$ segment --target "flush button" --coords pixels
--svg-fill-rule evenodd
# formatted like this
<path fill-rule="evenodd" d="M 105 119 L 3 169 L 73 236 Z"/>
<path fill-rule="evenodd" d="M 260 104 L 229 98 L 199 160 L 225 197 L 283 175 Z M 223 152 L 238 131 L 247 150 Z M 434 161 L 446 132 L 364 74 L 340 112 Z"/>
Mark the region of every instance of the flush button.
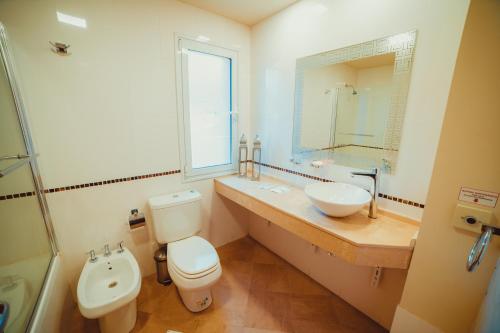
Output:
<path fill-rule="evenodd" d="M 465 222 L 471 225 L 475 224 L 477 221 L 477 219 L 473 216 L 466 216 L 462 218 L 466 221 Z"/>

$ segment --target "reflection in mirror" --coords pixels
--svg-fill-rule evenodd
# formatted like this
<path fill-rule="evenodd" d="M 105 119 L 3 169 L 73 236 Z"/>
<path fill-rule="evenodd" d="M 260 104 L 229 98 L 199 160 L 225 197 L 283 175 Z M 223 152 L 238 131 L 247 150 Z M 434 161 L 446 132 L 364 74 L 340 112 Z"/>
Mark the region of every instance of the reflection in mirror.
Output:
<path fill-rule="evenodd" d="M 303 58 L 297 60 L 293 148 L 293 153 L 302 155 L 304 159 L 331 159 L 337 164 L 360 168 L 379 167 L 389 174 L 394 171 L 400 140 L 416 32 L 414 31 Z"/>

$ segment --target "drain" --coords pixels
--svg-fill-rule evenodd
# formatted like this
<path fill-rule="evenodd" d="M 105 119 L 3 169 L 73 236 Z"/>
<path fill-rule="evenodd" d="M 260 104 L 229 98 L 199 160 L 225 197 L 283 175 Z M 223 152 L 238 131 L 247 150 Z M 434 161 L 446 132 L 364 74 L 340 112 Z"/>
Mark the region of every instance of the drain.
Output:
<path fill-rule="evenodd" d="M 115 288 L 113 287 L 117 286 L 118 282 L 114 281 L 108 284 L 108 288 Z"/>

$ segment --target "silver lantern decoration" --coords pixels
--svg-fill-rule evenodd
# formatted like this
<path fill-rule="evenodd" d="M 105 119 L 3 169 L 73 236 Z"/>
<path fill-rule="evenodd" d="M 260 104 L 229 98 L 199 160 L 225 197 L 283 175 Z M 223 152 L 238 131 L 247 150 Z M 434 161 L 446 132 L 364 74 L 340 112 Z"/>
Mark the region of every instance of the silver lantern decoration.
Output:
<path fill-rule="evenodd" d="M 238 176 L 241 177 L 247 177 L 247 169 L 248 151 L 247 140 L 245 134 L 242 134 L 240 141 L 239 148 L 239 153 L 238 168 L 239 168 L 238 172 Z"/>
<path fill-rule="evenodd" d="M 261 143 L 260 139 L 258 135 L 257 134 L 253 143 L 252 156 L 252 175 L 251 180 L 256 181 L 260 180 L 261 172 Z"/>

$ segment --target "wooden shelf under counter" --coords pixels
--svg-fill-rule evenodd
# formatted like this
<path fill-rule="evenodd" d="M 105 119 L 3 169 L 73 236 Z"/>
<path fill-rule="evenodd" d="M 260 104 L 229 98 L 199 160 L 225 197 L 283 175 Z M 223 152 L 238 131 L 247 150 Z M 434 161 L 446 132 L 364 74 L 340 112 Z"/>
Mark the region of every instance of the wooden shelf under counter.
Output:
<path fill-rule="evenodd" d="M 235 176 L 228 176 L 215 179 L 215 191 L 220 195 L 240 205 L 267 220 L 348 262 L 357 265 L 391 268 L 408 269 L 419 228 L 419 223 L 392 213 L 386 213 L 380 210 L 378 219 L 370 219 L 365 210 L 345 218 L 337 218 L 326 216 L 313 206 L 303 190 L 278 179 L 264 176 L 257 182 Z M 271 186 L 286 186 L 290 191 L 283 193 L 274 193 L 267 187 Z"/>

